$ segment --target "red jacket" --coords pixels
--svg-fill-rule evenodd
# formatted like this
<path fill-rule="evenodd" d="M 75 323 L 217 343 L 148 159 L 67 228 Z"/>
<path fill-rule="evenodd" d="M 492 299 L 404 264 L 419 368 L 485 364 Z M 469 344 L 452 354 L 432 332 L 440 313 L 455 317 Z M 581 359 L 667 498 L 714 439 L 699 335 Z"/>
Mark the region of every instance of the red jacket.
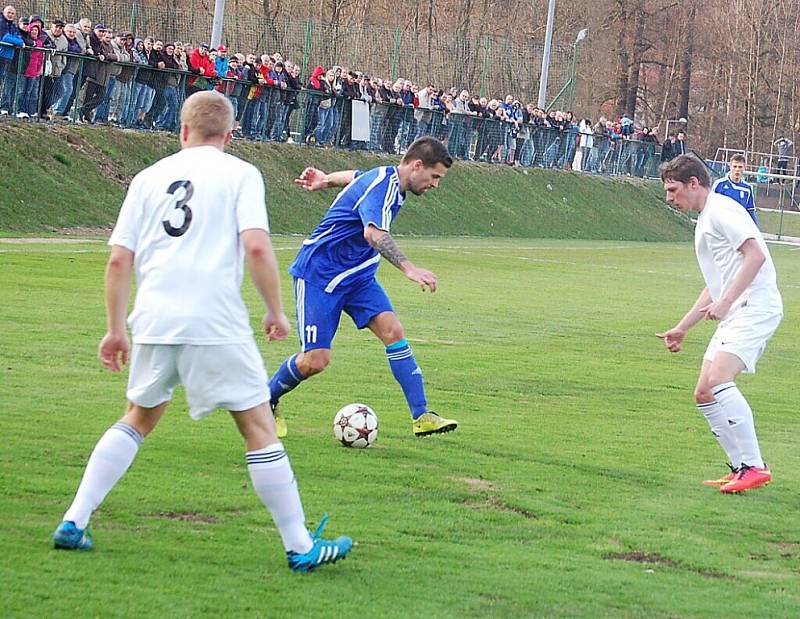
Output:
<path fill-rule="evenodd" d="M 210 60 L 209 54 L 201 55 L 197 47 L 191 54 L 189 58 L 189 64 L 192 69 L 199 71 L 202 67 L 203 71 L 202 75 L 196 76 L 194 75 L 188 79 L 188 83 L 190 86 L 195 84 L 198 77 L 211 78 L 216 77 L 215 63 Z"/>

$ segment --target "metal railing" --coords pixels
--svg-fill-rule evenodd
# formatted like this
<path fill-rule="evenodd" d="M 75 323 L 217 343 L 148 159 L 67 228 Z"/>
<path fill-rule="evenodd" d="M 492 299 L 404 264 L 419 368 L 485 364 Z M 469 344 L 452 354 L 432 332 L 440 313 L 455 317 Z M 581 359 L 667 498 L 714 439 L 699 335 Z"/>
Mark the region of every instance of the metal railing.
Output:
<path fill-rule="evenodd" d="M 292 142 L 312 146 L 371 151 L 397 155 L 404 153 L 413 140 L 424 135 L 433 135 L 446 143 L 454 157 L 461 160 L 544 168 L 574 169 L 597 174 L 657 177 L 660 161 L 659 144 L 605 135 L 581 134 L 575 125 L 559 128 L 543 126 L 541 119 L 528 124 L 397 104 L 361 101 L 314 90 L 298 91 L 229 78 L 206 78 L 192 73 L 154 68 L 148 65 L 123 62 L 100 62 L 92 56 L 70 54 L 51 50 L 24 48 L 15 50 L 14 60 L 0 64 L 0 109 L 23 119 L 59 119 L 85 123 L 105 123 L 127 128 L 178 131 L 179 110 L 186 96 L 197 90 L 215 88 L 227 96 L 233 105 L 237 121 L 236 137 L 260 141 Z M 37 74 L 31 63 L 46 67 L 64 67 Z"/>

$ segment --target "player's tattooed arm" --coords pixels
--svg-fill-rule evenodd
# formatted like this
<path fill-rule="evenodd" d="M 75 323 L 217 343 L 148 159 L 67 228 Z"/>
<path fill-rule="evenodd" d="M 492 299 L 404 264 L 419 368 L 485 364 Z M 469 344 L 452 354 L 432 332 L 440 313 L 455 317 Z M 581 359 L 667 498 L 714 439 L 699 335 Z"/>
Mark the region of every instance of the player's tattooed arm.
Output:
<path fill-rule="evenodd" d="M 435 292 L 437 288 L 437 280 L 435 274 L 428 270 L 417 267 L 408 259 L 388 232 L 379 229 L 371 223 L 365 230 L 365 239 L 388 261 L 405 274 L 407 278 L 419 284 L 423 291 L 428 290 Z"/>
<path fill-rule="evenodd" d="M 377 238 L 374 245 L 375 249 L 388 261 L 400 270 L 404 270 L 402 266 L 402 262 L 408 262 L 408 259 L 399 247 L 393 238 L 389 233 L 385 233 Z"/>

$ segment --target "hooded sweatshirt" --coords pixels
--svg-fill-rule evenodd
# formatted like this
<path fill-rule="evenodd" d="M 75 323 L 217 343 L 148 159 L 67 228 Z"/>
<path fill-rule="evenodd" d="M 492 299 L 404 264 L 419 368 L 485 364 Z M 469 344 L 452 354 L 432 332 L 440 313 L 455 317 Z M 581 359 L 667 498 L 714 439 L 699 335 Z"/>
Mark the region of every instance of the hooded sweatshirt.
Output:
<path fill-rule="evenodd" d="M 317 90 L 324 90 L 324 86 L 322 84 L 320 78 L 325 74 L 325 70 L 323 66 L 318 66 L 313 69 L 311 76 L 309 80 L 310 87 Z"/>

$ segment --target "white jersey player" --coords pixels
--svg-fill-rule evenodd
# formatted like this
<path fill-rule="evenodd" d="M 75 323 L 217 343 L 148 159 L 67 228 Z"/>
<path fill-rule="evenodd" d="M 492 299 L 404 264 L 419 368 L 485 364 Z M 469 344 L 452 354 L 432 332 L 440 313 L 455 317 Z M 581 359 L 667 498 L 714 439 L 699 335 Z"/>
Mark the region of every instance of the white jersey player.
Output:
<path fill-rule="evenodd" d="M 720 321 L 705 353 L 695 393 L 696 406 L 707 419 L 714 434 L 730 459 L 731 472 L 720 479 L 708 480 L 704 484 L 718 486 L 723 493 L 735 493 L 765 485 L 771 480 L 771 472 L 763 460 L 755 430 L 751 408 L 734 381 L 741 372 L 752 373 L 769 340 L 779 325 L 783 314 L 782 298 L 777 287 L 775 269 L 764 239 L 748 213 L 734 200 L 712 191 L 709 176 L 702 162 L 690 155 L 677 157 L 662 167 L 662 177 L 668 202 L 685 212 L 691 210 L 699 212 L 695 234 L 695 246 L 698 262 L 706 285 L 693 306 L 675 327 L 659 335 L 670 352 L 678 352 L 688 330 L 702 319 Z"/>
<path fill-rule="evenodd" d="M 285 547 L 291 569 L 304 572 L 346 556 L 353 542 L 345 536 L 332 541 L 320 539 L 321 528 L 312 536 L 307 529 L 298 490 L 286 452 L 276 436 L 274 421 L 268 406 L 267 375 L 250 326 L 248 313 L 240 294 L 245 260 L 267 310 L 263 322 L 268 340 L 284 339 L 290 328 L 280 300 L 277 262 L 269 239 L 263 178 L 255 167 L 223 152 L 232 135 L 233 113 L 229 100 L 211 90 L 188 97 L 181 113 L 181 151 L 156 163 L 134 177 L 110 239 L 111 253 L 106 272 L 107 332 L 99 346 L 99 358 L 105 367 L 116 372 L 127 362 L 129 347 L 124 320 L 134 270 L 138 287 L 130 324 L 133 341 L 127 395 L 129 402 L 126 414 L 103 435 L 92 453 L 77 494 L 54 535 L 55 548 L 87 550 L 93 546 L 87 528 L 90 517 L 131 464 L 145 437 L 157 426 L 178 384 L 184 384 L 190 415 L 197 420 L 219 408 L 229 409 L 246 444 L 246 459 L 253 487 L 272 515 Z"/>

